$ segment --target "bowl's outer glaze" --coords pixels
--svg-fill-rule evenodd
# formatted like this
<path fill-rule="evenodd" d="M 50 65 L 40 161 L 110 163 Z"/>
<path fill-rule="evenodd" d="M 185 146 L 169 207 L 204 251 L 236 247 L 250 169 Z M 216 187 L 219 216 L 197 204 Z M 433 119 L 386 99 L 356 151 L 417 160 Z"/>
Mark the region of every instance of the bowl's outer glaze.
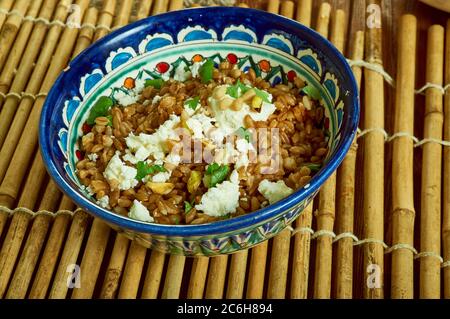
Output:
<path fill-rule="evenodd" d="M 42 111 L 39 136 L 42 155 L 49 172 L 60 188 L 79 205 L 97 217 L 101 218 L 118 231 L 148 247 L 175 254 L 194 255 L 212 255 L 230 253 L 253 246 L 277 234 L 296 219 L 303 209 L 312 199 L 326 179 L 334 172 L 343 159 L 353 140 L 359 118 L 359 99 L 356 84 L 351 70 L 345 59 L 328 41 L 315 32 L 289 19 L 252 9 L 212 7 L 179 11 L 156 16 L 134 23 L 110 34 L 80 54 L 58 78 L 48 96 Z M 319 88 L 325 103 L 326 114 L 325 125 L 330 136 L 328 162 L 313 178 L 308 186 L 275 204 L 250 214 L 210 224 L 190 226 L 172 226 L 143 223 L 110 212 L 97 205 L 81 188 L 73 168 L 79 155 L 76 140 L 82 134 L 81 128 L 91 106 L 101 96 L 108 96 L 115 100 L 118 95 L 132 95 L 145 79 L 171 76 L 182 62 L 187 65 L 206 57 L 213 57 L 216 63 L 226 59 L 244 69 L 252 67 L 263 77 L 272 83 L 289 82 L 296 75 L 300 75 Z M 134 87 L 124 86 L 124 79 L 133 78 Z"/>

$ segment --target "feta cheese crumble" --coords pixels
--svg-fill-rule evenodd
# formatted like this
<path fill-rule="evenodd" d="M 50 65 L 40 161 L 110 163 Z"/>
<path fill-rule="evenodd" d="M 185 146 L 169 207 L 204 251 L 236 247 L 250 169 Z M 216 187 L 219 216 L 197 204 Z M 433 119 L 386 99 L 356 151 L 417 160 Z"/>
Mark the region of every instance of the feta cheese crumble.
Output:
<path fill-rule="evenodd" d="M 288 196 L 294 192 L 294 190 L 287 186 L 283 180 L 281 180 L 276 182 L 272 182 L 268 180 L 264 180 L 260 182 L 258 187 L 258 191 L 268 200 L 270 204 L 272 204 Z"/>
<path fill-rule="evenodd" d="M 134 200 L 133 204 L 129 212 L 129 217 L 133 219 L 145 222 L 154 222 L 154 220 L 147 208 L 140 202 L 138 200 Z"/>
<path fill-rule="evenodd" d="M 214 128 L 213 124 L 211 123 L 215 122 L 215 119 L 207 116 L 203 114 L 195 114 L 186 121 L 186 123 L 189 128 L 193 133 L 194 138 L 199 139 L 200 139 L 204 138 L 206 133 L 211 129 Z"/>
<path fill-rule="evenodd" d="M 206 214 L 210 216 L 217 217 L 226 215 L 235 212 L 239 205 L 239 198 L 240 194 L 239 189 L 239 178 L 238 174 L 235 169 L 230 176 L 230 181 L 225 181 L 211 188 L 202 196 L 200 204 L 195 206 L 196 209 L 202 211 Z"/>
<path fill-rule="evenodd" d="M 109 203 L 109 197 L 110 196 L 106 195 L 104 196 L 99 199 L 98 199 L 97 203 L 102 207 L 108 209 L 110 208 Z"/>
<path fill-rule="evenodd" d="M 116 154 L 112 157 L 107 166 L 104 172 L 104 177 L 109 181 L 116 180 L 119 184 L 118 186 L 120 190 L 127 190 L 136 186 L 138 182 L 135 178 L 137 174 L 136 168 L 128 166 L 120 159 L 120 152 L 116 152 Z"/>
<path fill-rule="evenodd" d="M 176 132 L 175 128 L 180 122 L 180 117 L 172 114 L 169 119 L 161 125 L 155 133 L 149 135 L 149 134 L 142 133 L 137 136 L 131 133 L 125 140 L 128 147 L 132 152 L 135 152 L 135 158 L 139 161 L 145 161 L 149 156 L 153 156 L 156 159 L 163 159 L 167 150 L 166 149 L 165 143 L 168 139 L 179 140 L 179 137 Z"/>
<path fill-rule="evenodd" d="M 192 74 L 188 67 L 185 64 L 181 63 L 180 64 L 175 70 L 174 76 L 173 79 L 177 81 L 184 82 L 189 79 L 191 78 Z M 187 70 L 185 69 L 186 67 L 187 69 Z"/>
<path fill-rule="evenodd" d="M 87 156 L 90 161 L 95 162 L 97 161 L 98 157 L 99 156 L 95 153 L 90 153 L 92 154 L 88 154 L 88 156 Z"/>

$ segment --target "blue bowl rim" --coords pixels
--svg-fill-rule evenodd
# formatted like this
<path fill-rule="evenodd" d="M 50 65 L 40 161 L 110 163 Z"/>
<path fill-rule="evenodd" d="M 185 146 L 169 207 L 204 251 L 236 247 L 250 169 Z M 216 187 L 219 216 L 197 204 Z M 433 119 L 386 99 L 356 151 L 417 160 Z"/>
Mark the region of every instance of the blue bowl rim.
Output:
<path fill-rule="evenodd" d="M 257 13 L 271 19 L 277 20 L 278 23 L 297 28 L 312 37 L 314 41 L 321 42 L 326 49 L 327 55 L 333 54 L 341 64 L 337 66 L 350 82 L 350 95 L 351 103 L 349 107 L 353 108 L 352 117 L 345 122 L 348 126 L 343 128 L 343 137 L 337 149 L 326 165 L 317 173 L 313 177 L 308 188 L 303 188 L 276 203 L 254 212 L 238 217 L 212 223 L 197 225 L 163 225 L 142 222 L 125 217 L 109 211 L 98 206 L 72 189 L 59 173 L 51 158 L 51 149 L 49 136 L 45 132 L 45 119 L 51 116 L 53 103 L 59 94 L 57 88 L 61 85 L 65 72 L 61 73 L 53 85 L 43 105 L 39 128 L 39 142 L 44 163 L 49 173 L 60 188 L 66 194 L 78 205 L 95 216 L 115 225 L 127 229 L 153 235 L 176 237 L 206 236 L 226 233 L 260 224 L 274 217 L 306 199 L 316 191 L 330 176 L 337 168 L 343 160 L 353 141 L 359 121 L 359 102 L 358 87 L 351 68 L 344 57 L 334 45 L 317 32 L 291 19 L 278 15 L 255 9 L 232 7 L 206 7 L 187 9 L 197 11 L 204 14 L 218 10 L 233 10 L 237 14 L 244 15 L 248 12 Z M 111 40 L 119 34 L 147 24 L 157 22 L 159 18 L 163 16 L 175 15 L 187 10 L 181 10 L 157 15 L 143 19 L 123 27 L 100 39 L 78 55 L 70 64 L 70 69 L 77 65 L 78 61 L 82 61 L 89 51 Z"/>

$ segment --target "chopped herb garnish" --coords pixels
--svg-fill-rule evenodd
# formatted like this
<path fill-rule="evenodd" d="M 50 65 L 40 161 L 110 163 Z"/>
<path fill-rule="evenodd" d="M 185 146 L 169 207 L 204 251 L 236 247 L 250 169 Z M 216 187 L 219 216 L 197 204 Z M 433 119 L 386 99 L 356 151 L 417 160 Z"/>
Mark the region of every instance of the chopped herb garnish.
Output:
<path fill-rule="evenodd" d="M 145 82 L 145 87 L 147 87 L 151 86 L 157 89 L 161 89 L 162 85 L 164 84 L 164 80 L 160 78 L 156 79 L 147 79 Z"/>
<path fill-rule="evenodd" d="M 251 89 L 251 88 L 240 82 L 240 80 L 236 80 L 238 81 L 233 85 L 230 85 L 227 89 L 226 94 L 227 94 L 235 99 L 240 97 L 241 95 L 246 93 L 247 91 Z"/>
<path fill-rule="evenodd" d="M 186 100 L 184 104 L 188 106 L 190 108 L 195 111 L 199 104 L 200 100 L 200 99 L 198 96 L 187 100 Z"/>
<path fill-rule="evenodd" d="M 184 205 L 185 214 L 187 214 L 193 209 L 193 205 L 187 201 L 186 202 L 185 200 Z"/>
<path fill-rule="evenodd" d="M 269 96 L 270 96 L 268 92 L 261 90 L 257 88 L 254 88 L 256 95 L 257 96 L 262 99 L 263 102 L 270 103 Z"/>
<path fill-rule="evenodd" d="M 205 185 L 209 188 L 214 187 L 218 184 L 225 180 L 230 170 L 229 166 L 225 165 L 220 165 L 216 163 L 215 163 L 208 165 L 206 172 L 204 180 Z"/>
<path fill-rule="evenodd" d="M 91 111 L 87 120 L 88 125 L 94 125 L 95 123 L 95 119 L 98 117 L 107 116 L 109 110 L 114 104 L 113 100 L 109 97 L 103 96 L 99 98 L 99 99 L 94 105 L 91 110 Z"/>
<path fill-rule="evenodd" d="M 113 118 L 112 115 L 107 115 L 106 117 L 108 120 L 107 126 L 111 126 L 112 127 L 113 126 L 112 119 Z"/>
<path fill-rule="evenodd" d="M 316 88 L 310 85 L 306 85 L 302 90 L 306 95 L 315 100 L 319 100 L 321 96 L 319 90 Z"/>
<path fill-rule="evenodd" d="M 205 62 L 199 69 L 199 74 L 201 78 L 202 83 L 206 84 L 207 83 L 213 79 L 214 63 L 214 61 L 210 59 L 209 59 L 205 61 Z"/>
<path fill-rule="evenodd" d="M 166 172 L 166 170 L 163 166 L 159 165 L 150 165 L 142 161 L 141 161 L 137 163 L 136 167 L 137 171 L 136 180 L 140 181 L 145 177 L 148 175 L 153 174 L 159 172 Z"/>
<path fill-rule="evenodd" d="M 320 170 L 321 166 L 321 164 L 311 163 L 307 163 L 303 165 L 307 167 L 312 171 L 310 172 L 316 172 Z"/>
<path fill-rule="evenodd" d="M 243 138 L 249 143 L 251 142 L 252 134 L 249 130 L 243 127 L 240 127 L 236 132 L 236 133 L 239 137 Z"/>

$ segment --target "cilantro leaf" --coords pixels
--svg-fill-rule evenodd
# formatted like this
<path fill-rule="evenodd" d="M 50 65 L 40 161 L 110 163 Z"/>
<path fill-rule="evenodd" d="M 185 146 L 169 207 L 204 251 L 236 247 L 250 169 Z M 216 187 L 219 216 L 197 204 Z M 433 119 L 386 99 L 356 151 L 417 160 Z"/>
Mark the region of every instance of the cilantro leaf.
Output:
<path fill-rule="evenodd" d="M 91 111 L 87 120 L 88 125 L 94 125 L 95 123 L 95 119 L 98 117 L 107 116 L 107 114 L 109 110 L 114 104 L 113 100 L 109 97 L 103 96 L 99 98 L 99 99 L 94 105 L 91 110 Z"/>
<path fill-rule="evenodd" d="M 226 94 L 227 94 L 235 99 L 244 94 L 249 90 L 251 89 L 251 88 L 240 82 L 239 78 L 236 83 L 234 85 L 230 85 L 227 89 Z"/>
<path fill-rule="evenodd" d="M 303 165 L 307 167 L 312 171 L 310 172 L 316 172 L 320 170 L 321 166 L 321 164 L 311 163 L 307 163 Z"/>
<path fill-rule="evenodd" d="M 188 106 L 190 108 L 195 111 L 199 104 L 200 100 L 200 99 L 198 96 L 187 100 L 186 100 L 184 104 Z"/>
<path fill-rule="evenodd" d="M 207 83 L 213 79 L 214 63 L 214 61 L 210 59 L 207 59 L 203 65 L 199 68 L 199 74 L 201 78 L 202 83 L 206 84 Z"/>
<path fill-rule="evenodd" d="M 262 99 L 263 102 L 270 103 L 269 96 L 270 96 L 268 92 L 261 90 L 257 88 L 254 88 L 256 95 L 257 96 Z"/>
<path fill-rule="evenodd" d="M 163 166 L 159 165 L 150 165 L 142 161 L 141 161 L 137 163 L 136 167 L 137 171 L 136 180 L 140 181 L 145 177 L 148 175 L 153 174 L 159 172 L 166 172 L 166 170 Z"/>
<path fill-rule="evenodd" d="M 184 205 L 185 214 L 187 214 L 193 209 L 193 205 L 187 201 L 186 202 L 185 200 Z"/>
<path fill-rule="evenodd" d="M 113 126 L 112 119 L 113 118 L 112 115 L 107 115 L 106 117 L 108 120 L 107 126 L 111 126 L 112 127 Z"/>
<path fill-rule="evenodd" d="M 156 78 L 158 79 L 147 79 L 145 82 L 145 87 L 147 87 L 151 86 L 157 89 L 161 89 L 162 85 L 164 84 L 164 80 L 160 78 Z"/>
<path fill-rule="evenodd" d="M 205 183 L 208 188 L 214 187 L 218 184 L 225 180 L 230 170 L 229 166 L 225 165 L 220 165 L 216 163 L 212 163 L 214 164 L 209 165 L 206 171 L 206 174 L 205 179 L 206 183 Z"/>
<path fill-rule="evenodd" d="M 239 137 L 244 138 L 249 144 L 251 141 L 252 137 L 252 133 L 247 129 L 243 127 L 240 127 L 236 132 L 236 133 Z"/>
<path fill-rule="evenodd" d="M 302 90 L 305 94 L 315 100 L 319 100 L 320 98 L 321 97 L 320 92 L 318 89 L 311 85 L 306 85 Z"/>

